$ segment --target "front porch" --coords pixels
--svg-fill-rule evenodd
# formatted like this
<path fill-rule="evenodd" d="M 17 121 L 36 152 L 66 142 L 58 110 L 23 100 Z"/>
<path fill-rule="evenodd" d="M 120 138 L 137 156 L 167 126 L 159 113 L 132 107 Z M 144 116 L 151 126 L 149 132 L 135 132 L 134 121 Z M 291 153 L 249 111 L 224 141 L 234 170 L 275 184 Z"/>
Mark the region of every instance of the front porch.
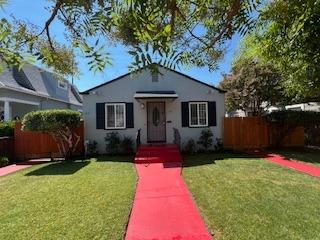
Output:
<path fill-rule="evenodd" d="M 139 129 L 141 129 L 142 144 L 161 143 L 165 144 L 168 143 L 174 143 L 174 129 L 180 124 L 176 121 L 179 119 L 177 108 L 178 110 L 178 101 L 176 101 L 178 94 L 174 91 L 137 91 L 134 96 L 134 97 L 138 104 L 138 109 Z"/>
<path fill-rule="evenodd" d="M 38 110 L 40 105 L 40 103 L 36 102 L 23 100 L 15 98 L 4 97 L 0 97 L 0 120 L 9 121 L 14 119 L 21 118 L 27 113 L 31 111 Z"/>

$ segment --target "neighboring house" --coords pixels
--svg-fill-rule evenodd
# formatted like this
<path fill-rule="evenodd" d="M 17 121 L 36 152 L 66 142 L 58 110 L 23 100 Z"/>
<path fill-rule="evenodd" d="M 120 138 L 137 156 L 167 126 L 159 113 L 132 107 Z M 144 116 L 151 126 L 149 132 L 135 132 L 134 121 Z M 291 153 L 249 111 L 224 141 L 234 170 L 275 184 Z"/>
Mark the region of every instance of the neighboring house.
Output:
<path fill-rule="evenodd" d="M 309 102 L 307 103 L 302 103 L 298 104 L 290 105 L 285 106 L 285 109 L 289 110 L 306 111 L 316 111 L 320 112 L 320 102 Z"/>
<path fill-rule="evenodd" d="M 308 103 L 303 103 L 288 105 L 281 107 L 272 106 L 265 108 L 265 113 L 270 113 L 274 111 L 284 110 L 303 111 L 319 111 L 320 113 L 320 102 L 306 102 Z M 226 113 L 226 117 L 245 117 L 252 116 L 252 112 L 248 111 L 246 112 L 242 110 L 234 110 L 236 111 L 231 111 Z"/>
<path fill-rule="evenodd" d="M 82 97 L 79 93 L 76 87 L 65 80 L 58 78 L 56 74 L 52 73 L 30 64 L 26 64 L 21 70 L 14 68 L 6 70 L 0 74 L 0 119 L 9 120 L 13 118 L 20 118 L 30 111 L 41 109 L 72 109 L 80 111 L 82 110 Z"/>
<path fill-rule="evenodd" d="M 148 68 L 143 69 L 137 72 L 126 74 L 115 79 L 90 89 L 82 93 L 83 97 L 84 107 L 83 111 L 85 126 L 85 138 L 90 141 L 97 141 L 100 153 L 105 152 L 105 137 L 108 132 L 116 131 L 122 136 L 126 135 L 134 139 L 139 129 L 142 144 L 151 143 L 174 143 L 178 135 L 180 135 L 180 143 L 184 144 L 190 139 L 198 140 L 203 129 L 210 128 L 213 132 L 215 138 L 222 138 L 222 119 L 225 113 L 225 91 L 192 78 L 176 71 L 159 66 L 159 74 L 152 73 Z"/>

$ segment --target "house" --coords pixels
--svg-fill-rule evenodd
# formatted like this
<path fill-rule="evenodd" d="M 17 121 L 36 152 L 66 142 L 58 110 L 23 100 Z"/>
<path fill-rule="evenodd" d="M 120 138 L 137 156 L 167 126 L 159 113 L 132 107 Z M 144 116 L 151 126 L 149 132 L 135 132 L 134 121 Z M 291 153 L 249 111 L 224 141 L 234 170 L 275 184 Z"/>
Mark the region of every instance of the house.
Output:
<path fill-rule="evenodd" d="M 27 64 L 20 70 L 16 68 L 7 69 L 0 74 L 0 118 L 3 120 L 9 120 L 15 118 L 20 118 L 27 113 L 34 110 L 43 109 L 58 109 L 56 108 L 65 109 L 82 110 L 82 97 L 75 86 L 53 73 L 42 69 L 33 65 Z"/>
<path fill-rule="evenodd" d="M 290 105 L 285 106 L 285 109 L 288 110 L 305 111 L 315 111 L 320 112 L 320 102 L 309 102 L 305 103 L 302 103 Z"/>
<path fill-rule="evenodd" d="M 85 129 L 85 139 L 89 141 L 95 140 L 98 144 L 99 153 L 105 152 L 105 143 L 104 138 L 108 132 L 117 131 L 121 136 L 125 135 L 135 139 L 139 129 L 141 144 L 154 143 L 175 143 L 178 138 L 180 143 L 184 144 L 190 139 L 198 140 L 201 132 L 204 129 L 210 128 L 214 134 L 214 138 L 222 138 L 222 119 L 225 113 L 225 91 L 195 79 L 176 71 L 158 65 L 158 73 L 155 73 L 148 68 L 124 75 L 83 92 L 83 100 L 84 106 L 83 110 Z"/>

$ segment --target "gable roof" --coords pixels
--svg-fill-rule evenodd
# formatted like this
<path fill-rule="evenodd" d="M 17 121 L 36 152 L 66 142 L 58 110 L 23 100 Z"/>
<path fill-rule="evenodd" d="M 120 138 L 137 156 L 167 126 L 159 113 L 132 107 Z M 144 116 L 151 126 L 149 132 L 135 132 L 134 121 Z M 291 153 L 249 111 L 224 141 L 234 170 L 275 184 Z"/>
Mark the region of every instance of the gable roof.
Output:
<path fill-rule="evenodd" d="M 7 69 L 0 74 L 0 88 L 7 88 L 13 91 L 17 91 L 42 97 L 46 97 L 50 98 L 54 100 L 66 102 L 72 104 L 78 105 L 82 105 L 82 97 L 79 92 L 75 85 L 71 84 L 63 79 L 58 78 L 56 74 L 30 64 L 25 64 L 21 70 L 14 68 Z M 61 80 L 65 81 L 67 85 L 67 90 L 62 90 L 58 88 L 58 81 L 62 81 Z"/>
<path fill-rule="evenodd" d="M 157 64 L 158 66 L 175 73 L 183 76 L 193 81 L 211 88 L 216 90 L 220 93 L 225 93 L 226 91 L 209 84 L 196 79 L 192 77 L 177 71 L 166 67 L 159 64 Z M 113 82 L 121 79 L 134 73 L 142 70 L 148 68 L 148 66 L 145 67 L 140 69 L 132 72 L 127 73 L 118 77 L 114 79 L 96 86 L 85 91 L 81 92 L 81 94 L 89 94 L 89 92 L 96 89 L 109 84 Z"/>

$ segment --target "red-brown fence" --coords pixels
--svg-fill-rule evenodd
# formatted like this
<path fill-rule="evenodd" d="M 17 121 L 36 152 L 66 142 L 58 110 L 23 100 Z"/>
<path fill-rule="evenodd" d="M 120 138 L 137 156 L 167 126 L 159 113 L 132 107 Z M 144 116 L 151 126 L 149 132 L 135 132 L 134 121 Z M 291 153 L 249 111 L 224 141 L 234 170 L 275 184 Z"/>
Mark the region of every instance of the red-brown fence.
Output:
<path fill-rule="evenodd" d="M 224 119 L 224 147 L 231 149 L 250 149 L 271 147 L 275 145 L 277 139 L 276 136 L 279 130 L 279 126 L 272 124 L 267 123 L 264 118 L 260 117 L 229 117 Z M 286 147 L 300 147 L 304 146 L 304 127 L 298 127 L 291 132 L 288 136 L 283 139 L 282 145 Z"/>
<path fill-rule="evenodd" d="M 1 137 L 0 140 L 0 157 L 3 156 L 10 157 L 8 158 L 13 158 L 14 156 L 14 141 L 13 137 Z"/>
<path fill-rule="evenodd" d="M 32 158 L 57 157 L 61 157 L 56 143 L 50 135 L 42 133 L 38 133 L 27 131 L 21 131 L 21 123 L 16 123 L 14 133 L 14 158 L 19 161 Z M 75 155 L 79 156 L 84 154 L 84 125 L 82 121 L 80 127 L 74 131 L 80 136 L 80 140 L 76 150 L 74 154 Z"/>

